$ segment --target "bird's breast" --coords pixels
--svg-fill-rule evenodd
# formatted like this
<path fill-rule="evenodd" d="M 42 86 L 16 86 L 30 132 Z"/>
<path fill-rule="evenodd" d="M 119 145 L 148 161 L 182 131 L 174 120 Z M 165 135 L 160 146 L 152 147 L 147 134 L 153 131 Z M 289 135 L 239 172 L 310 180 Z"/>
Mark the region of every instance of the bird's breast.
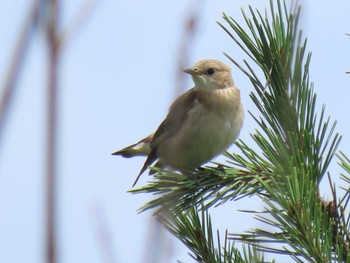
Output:
<path fill-rule="evenodd" d="M 188 169 L 193 169 L 210 160 L 227 149 L 234 141 L 238 137 L 243 121 L 243 109 L 240 101 L 239 90 L 236 88 L 219 90 L 210 94 L 198 94 L 197 101 L 194 106 L 189 112 L 185 122 L 177 134 L 162 144 L 159 149 L 159 156 L 166 163 L 175 168 Z"/>

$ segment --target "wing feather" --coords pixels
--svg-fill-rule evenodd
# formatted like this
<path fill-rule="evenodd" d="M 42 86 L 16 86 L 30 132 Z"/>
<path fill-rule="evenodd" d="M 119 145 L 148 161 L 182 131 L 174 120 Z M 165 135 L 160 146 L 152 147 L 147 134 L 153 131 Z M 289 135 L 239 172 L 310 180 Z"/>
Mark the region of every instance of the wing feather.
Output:
<path fill-rule="evenodd" d="M 196 89 L 192 88 L 174 101 L 170 107 L 166 118 L 160 125 L 156 131 L 154 135 L 150 144 L 151 148 L 151 151 L 146 160 L 138 176 L 135 181 L 133 187 L 137 182 L 142 173 L 146 170 L 148 166 L 152 165 L 152 163 L 158 159 L 158 155 L 157 151 L 160 144 L 165 140 L 171 137 L 175 134 L 180 130 L 188 117 L 187 113 L 195 106 L 197 97 L 198 95 Z"/>

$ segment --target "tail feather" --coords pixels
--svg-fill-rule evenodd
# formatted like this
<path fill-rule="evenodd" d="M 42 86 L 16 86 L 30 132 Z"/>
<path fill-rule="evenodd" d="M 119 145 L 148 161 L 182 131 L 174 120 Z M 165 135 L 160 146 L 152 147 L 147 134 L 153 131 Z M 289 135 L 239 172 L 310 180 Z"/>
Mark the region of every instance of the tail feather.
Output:
<path fill-rule="evenodd" d="M 157 159 L 156 149 L 153 149 L 148 156 L 142 168 L 132 186 L 133 187 L 134 187 L 138 181 L 140 177 L 145 171 L 148 167 L 149 166 Z"/>
<path fill-rule="evenodd" d="M 135 144 L 134 144 L 117 151 L 112 153 L 112 155 L 119 155 L 125 158 L 130 158 L 139 155 L 141 155 L 134 147 L 139 143 Z"/>
<path fill-rule="evenodd" d="M 150 143 L 153 137 L 153 133 L 145 138 L 136 143 L 117 151 L 111 154 L 114 155 L 120 155 L 125 158 L 128 158 L 136 156 L 148 156 L 150 153 L 151 152 Z"/>
<path fill-rule="evenodd" d="M 158 158 L 156 153 L 158 149 L 151 149 L 151 148 L 150 144 L 153 139 L 154 133 L 150 134 L 150 135 L 136 143 L 117 151 L 112 153 L 112 155 L 119 155 L 123 157 L 128 158 L 136 156 L 147 156 L 147 158 L 141 170 L 133 184 L 132 187 L 134 187 L 138 181 L 140 177 L 151 164 Z"/>

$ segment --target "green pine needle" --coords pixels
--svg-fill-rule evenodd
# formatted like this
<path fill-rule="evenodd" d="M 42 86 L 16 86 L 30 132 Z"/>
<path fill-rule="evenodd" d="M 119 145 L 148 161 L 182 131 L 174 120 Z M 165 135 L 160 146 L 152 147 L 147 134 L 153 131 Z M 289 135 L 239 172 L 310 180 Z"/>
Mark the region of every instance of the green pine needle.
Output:
<path fill-rule="evenodd" d="M 254 144 L 250 145 L 240 139 L 236 143 L 240 153 L 224 153 L 227 160 L 225 164 L 217 163 L 217 167 L 205 167 L 188 174 L 183 174 L 152 168 L 157 172 L 145 186 L 130 190 L 132 194 L 149 193 L 154 194 L 154 199 L 145 204 L 140 210 L 155 209 L 161 221 L 171 233 L 184 243 L 191 252 L 192 258 L 199 262 L 263 262 L 263 257 L 258 251 L 282 254 L 297 262 L 350 262 L 348 255 L 350 250 L 350 212 L 348 206 L 350 199 L 350 160 L 342 153 L 338 155 L 341 167 L 346 171 L 341 177 L 347 185 L 344 196 L 339 198 L 328 173 L 328 178 L 333 197 L 331 201 L 322 200 L 319 193 L 319 184 L 324 177 L 342 138 L 335 130 L 336 124 L 326 117 L 324 105 L 319 111 L 313 84 L 310 80 L 309 69 L 311 61 L 311 53 L 307 53 L 307 42 L 298 26 L 300 7 L 294 3 L 288 9 L 284 1 L 271 0 L 269 10 L 263 13 L 249 6 L 248 12 L 242 11 L 245 25 L 241 25 L 232 17 L 224 13 L 223 18 L 225 24 L 218 23 L 221 27 L 250 59 L 239 63 L 225 53 L 228 58 L 250 79 L 254 91 L 249 95 L 259 112 L 258 116 L 251 114 L 259 128 L 251 133 Z M 228 201 L 236 200 L 256 194 L 263 200 L 265 207 L 263 213 L 255 211 L 255 218 L 269 228 L 263 229 L 252 229 L 244 233 L 226 235 L 224 246 L 220 245 L 220 239 L 215 243 L 209 213 L 209 207 L 221 205 Z M 228 240 L 227 236 L 232 240 L 242 242 L 250 246 L 241 252 Z"/>

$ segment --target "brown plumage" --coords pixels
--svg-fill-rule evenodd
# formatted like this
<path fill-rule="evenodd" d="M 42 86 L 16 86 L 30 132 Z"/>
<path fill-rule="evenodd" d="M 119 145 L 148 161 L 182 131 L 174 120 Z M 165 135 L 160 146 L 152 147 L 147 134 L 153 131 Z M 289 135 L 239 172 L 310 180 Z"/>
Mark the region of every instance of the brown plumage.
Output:
<path fill-rule="evenodd" d="M 238 135 L 242 126 L 244 116 L 243 107 L 240 101 L 240 92 L 235 86 L 230 73 L 230 68 L 222 62 L 215 60 L 201 60 L 195 64 L 192 68 L 184 71 L 192 76 L 195 86 L 175 100 L 169 109 L 168 115 L 155 132 L 139 142 L 114 153 L 116 155 L 121 155 L 125 157 L 130 157 L 138 155 L 147 155 L 147 158 L 142 168 L 133 185 L 134 186 L 143 172 L 157 160 L 156 167 L 170 167 L 181 171 L 192 170 L 207 162 L 225 150 L 234 142 Z"/>

